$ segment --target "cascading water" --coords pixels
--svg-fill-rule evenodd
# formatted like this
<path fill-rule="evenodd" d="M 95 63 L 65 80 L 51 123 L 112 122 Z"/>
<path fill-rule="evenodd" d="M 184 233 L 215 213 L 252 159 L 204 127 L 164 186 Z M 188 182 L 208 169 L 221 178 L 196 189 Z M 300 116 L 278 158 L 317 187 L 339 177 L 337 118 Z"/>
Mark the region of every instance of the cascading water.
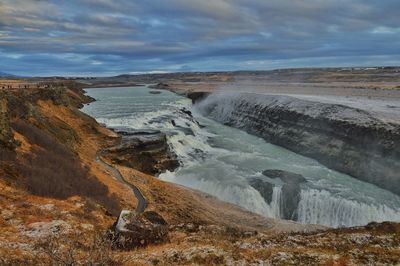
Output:
<path fill-rule="evenodd" d="M 299 216 L 298 221 L 303 223 L 322 224 L 329 225 L 335 227 L 339 227 L 351 225 L 364 225 L 372 221 L 380 222 L 389 220 L 394 221 L 399 221 L 399 212 L 385 205 L 377 204 L 370 204 L 340 197 L 336 197 L 326 190 L 305 189 L 301 191 L 301 199 L 299 203 L 298 210 Z"/>
<path fill-rule="evenodd" d="M 191 109 L 190 100 L 167 91 L 157 94 L 150 94 L 147 87 L 127 88 L 93 89 L 88 90 L 88 94 L 98 100 L 82 109 L 109 127 L 130 129 L 159 129 L 167 134 L 169 143 L 181 160 L 181 167 L 174 171 L 161 174 L 160 179 L 204 191 L 221 199 L 238 205 L 267 217 L 280 218 L 283 212 L 282 203 L 285 199 L 285 195 L 282 191 L 282 182 L 263 176 L 262 171 L 266 169 L 279 169 L 293 172 L 303 175 L 307 181 L 301 184 L 297 209 L 297 218 L 298 222 L 321 224 L 337 227 L 342 226 L 362 225 L 372 221 L 381 221 L 385 220 L 400 221 L 400 197 L 370 184 L 355 179 L 327 168 L 315 161 L 266 142 L 262 139 L 222 124 L 202 116 L 198 111 L 207 106 L 192 109 L 194 119 L 186 112 L 182 112 L 182 108 Z M 270 199 L 266 199 L 259 191 L 249 184 L 254 177 L 272 186 Z M 219 110 L 213 114 L 223 117 L 233 111 L 230 104 L 218 106 Z"/>

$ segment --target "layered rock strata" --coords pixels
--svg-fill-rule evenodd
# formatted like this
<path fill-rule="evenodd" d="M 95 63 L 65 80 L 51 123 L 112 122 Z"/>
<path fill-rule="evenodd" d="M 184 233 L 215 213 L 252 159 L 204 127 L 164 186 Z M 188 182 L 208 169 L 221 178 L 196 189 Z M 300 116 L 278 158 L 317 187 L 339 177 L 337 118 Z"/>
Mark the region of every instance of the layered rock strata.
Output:
<path fill-rule="evenodd" d="M 204 100 L 196 102 L 197 107 L 203 114 L 232 127 L 239 128 L 263 138 L 267 141 L 286 148 L 303 155 L 317 160 L 328 167 L 348 174 L 360 180 L 371 183 L 400 195 L 400 123 L 390 122 L 384 120 L 367 111 L 337 104 L 332 104 L 310 101 L 287 96 L 252 94 L 254 93 L 219 93 L 210 95 Z"/>
<path fill-rule="evenodd" d="M 128 132 L 122 131 L 116 131 L 123 136 L 121 145 L 108 149 L 106 155 L 113 163 L 131 167 L 144 173 L 155 175 L 168 170 L 172 171 L 179 166 L 179 163 L 176 156 L 169 147 L 165 134 L 158 131 L 149 130 L 149 131 Z"/>

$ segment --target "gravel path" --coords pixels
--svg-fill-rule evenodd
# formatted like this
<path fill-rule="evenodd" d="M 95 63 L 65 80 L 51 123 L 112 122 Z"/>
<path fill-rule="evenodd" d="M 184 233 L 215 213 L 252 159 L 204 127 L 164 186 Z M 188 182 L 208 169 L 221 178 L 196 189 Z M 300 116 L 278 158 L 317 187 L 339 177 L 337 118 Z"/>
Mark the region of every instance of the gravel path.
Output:
<path fill-rule="evenodd" d="M 137 204 L 136 212 L 141 213 L 143 213 L 145 209 L 146 209 L 148 204 L 146 200 L 141 192 L 137 187 L 126 181 L 120 171 L 115 168 L 111 165 L 106 162 L 102 159 L 102 156 L 105 151 L 106 150 L 102 149 L 97 152 L 96 157 L 96 161 L 97 161 L 111 171 L 113 176 L 117 178 L 117 180 L 118 180 L 123 183 L 130 187 L 134 193 L 138 201 L 138 206 Z"/>

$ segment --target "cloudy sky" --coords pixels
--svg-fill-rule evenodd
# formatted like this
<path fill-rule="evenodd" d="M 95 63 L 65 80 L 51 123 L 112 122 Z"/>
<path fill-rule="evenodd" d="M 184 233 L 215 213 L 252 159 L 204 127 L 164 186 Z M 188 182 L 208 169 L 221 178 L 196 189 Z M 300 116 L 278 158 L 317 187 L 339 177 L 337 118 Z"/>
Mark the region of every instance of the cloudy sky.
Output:
<path fill-rule="evenodd" d="M 0 0 L 0 71 L 22 75 L 111 75 L 125 73 L 191 71 L 236 70 L 252 70 L 294 67 L 400 65 L 400 0 L 168 0 Z"/>

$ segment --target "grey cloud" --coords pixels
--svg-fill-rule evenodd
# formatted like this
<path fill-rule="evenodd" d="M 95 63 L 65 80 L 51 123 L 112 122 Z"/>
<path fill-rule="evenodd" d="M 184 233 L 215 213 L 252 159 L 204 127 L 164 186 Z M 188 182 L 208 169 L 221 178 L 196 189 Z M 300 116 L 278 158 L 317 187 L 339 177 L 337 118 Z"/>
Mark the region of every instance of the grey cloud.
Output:
<path fill-rule="evenodd" d="M 301 1 L 283 0 L 217 0 L 213 1 L 195 0 L 151 0 L 147 1 L 113 0 L 41 0 L 0 0 L 0 53 L 1 59 L 13 64 L 12 71 L 17 73 L 28 71 L 28 66 L 38 64 L 34 74 L 49 73 L 63 73 L 62 64 L 73 65 L 69 71 L 76 69 L 77 73 L 88 72 L 126 72 L 146 70 L 207 70 L 239 68 L 255 66 L 269 68 L 290 63 L 307 66 L 320 65 L 328 58 L 337 58 L 328 62 L 374 62 L 380 64 L 393 63 L 389 56 L 397 55 L 400 42 L 400 17 L 397 13 L 400 8 L 400 2 L 396 0 L 305 0 Z M 77 58 L 71 62 L 71 54 Z M 244 62 L 259 62 L 252 64 L 244 64 Z M 79 69 L 74 65 L 79 61 Z"/>

